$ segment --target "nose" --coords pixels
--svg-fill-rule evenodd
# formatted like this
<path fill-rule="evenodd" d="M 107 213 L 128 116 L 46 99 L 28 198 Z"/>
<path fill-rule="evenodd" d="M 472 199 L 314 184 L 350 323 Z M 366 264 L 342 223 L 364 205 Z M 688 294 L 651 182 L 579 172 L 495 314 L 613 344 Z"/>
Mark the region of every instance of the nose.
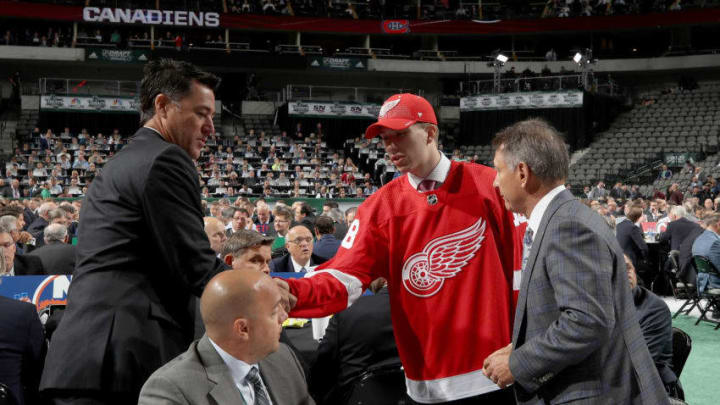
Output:
<path fill-rule="evenodd" d="M 215 130 L 213 120 L 213 115 L 209 115 L 207 119 L 206 125 L 209 129 L 209 133 L 207 134 L 214 134 L 215 132 Z"/>
<path fill-rule="evenodd" d="M 288 315 L 284 308 L 285 307 L 281 307 L 278 319 L 280 326 L 288 317 Z"/>
<path fill-rule="evenodd" d="M 495 187 L 499 187 L 498 178 L 497 172 L 496 175 L 493 181 L 493 186 Z"/>

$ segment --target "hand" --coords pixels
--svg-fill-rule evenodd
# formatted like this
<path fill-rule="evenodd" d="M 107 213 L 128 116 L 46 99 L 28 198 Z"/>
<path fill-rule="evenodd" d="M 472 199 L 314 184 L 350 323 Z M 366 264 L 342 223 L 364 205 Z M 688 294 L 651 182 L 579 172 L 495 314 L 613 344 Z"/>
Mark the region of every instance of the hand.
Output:
<path fill-rule="evenodd" d="M 514 378 L 509 368 L 509 357 L 512 351 L 512 343 L 494 352 L 485 359 L 483 367 L 483 373 L 497 385 L 501 388 L 505 388 L 514 382 Z"/>
<path fill-rule="evenodd" d="M 19 233 L 21 234 L 20 235 L 18 241 L 19 242 L 23 244 L 27 244 L 33 237 L 29 232 L 23 231 Z"/>
<path fill-rule="evenodd" d="M 281 295 L 282 304 L 288 314 L 293 309 L 297 302 L 297 297 L 296 297 L 290 293 L 289 284 L 284 280 L 280 278 L 274 278 L 275 283 L 279 288 Z"/>

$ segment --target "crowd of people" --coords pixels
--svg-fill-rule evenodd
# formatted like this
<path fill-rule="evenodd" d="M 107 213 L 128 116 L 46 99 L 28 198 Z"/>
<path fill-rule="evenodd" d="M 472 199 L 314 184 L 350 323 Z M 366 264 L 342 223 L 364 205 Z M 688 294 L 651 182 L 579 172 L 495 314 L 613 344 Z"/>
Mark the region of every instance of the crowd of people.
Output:
<path fill-rule="evenodd" d="M 422 97 L 407 93 L 390 96 L 359 142 L 366 150 L 384 148 L 385 158 L 403 174 L 345 213 L 329 201 L 317 218 L 306 203 L 283 204 L 243 198 L 204 202 L 198 176 L 210 172 L 209 181 L 218 178 L 221 165 L 236 165 L 265 149 L 266 137 L 254 133 L 249 139 L 233 139 L 229 155 L 223 145 L 210 145 L 218 78 L 188 63 L 162 59 L 146 64 L 140 92 L 141 128 L 105 162 L 80 202 L 39 205 L 36 220 L 48 243 L 57 238 L 53 221 L 72 226 L 81 204 L 72 282 L 63 315 L 54 328 L 44 366 L 32 343 L 32 384 L 50 404 L 150 404 L 173 403 L 336 404 L 351 377 L 376 364 L 393 365 L 403 374 L 409 403 L 475 404 L 561 402 L 580 398 L 589 402 L 667 404 L 677 377 L 668 370 L 669 312 L 633 283 L 632 256 L 627 263 L 618 239 L 604 219 L 566 190 L 570 158 L 560 134 L 543 119 L 519 121 L 498 133 L 493 141 L 495 168 L 450 159 L 440 150 L 438 121 L 432 105 Z M 321 363 L 309 363 L 281 326 L 289 317 L 319 319 L 340 312 L 339 318 L 361 317 L 353 323 L 332 322 L 319 348 Z M 289 159 L 313 160 L 304 153 L 322 151 L 322 136 L 301 136 L 278 135 L 265 156 L 283 171 Z M 39 199 L 7 202 L 16 233 L 4 239 L 4 253 L 28 239 L 18 221 Z M 25 318 L 28 339 L 44 338 L 34 313 L 13 308 L 12 316 Z M 360 296 L 370 287 L 377 292 L 378 305 L 361 306 Z M 353 332 L 345 325 L 373 325 L 382 322 L 375 334 Z M 253 155 L 235 163 L 234 146 L 242 146 Z M 373 344 L 357 355 L 352 347 L 381 338 L 385 345 Z M 24 370 L 17 362 L 8 369 L 17 383 Z M 271 279 L 265 274 L 271 271 L 301 276 Z M 348 160 L 333 156 L 329 161 L 348 167 Z M 635 218 L 636 202 L 632 202 L 627 217 Z M 55 136 L 42 136 L 49 150 Z M 395 347 L 386 346 L 391 333 Z M 15 264 L 9 274 L 20 274 Z"/>

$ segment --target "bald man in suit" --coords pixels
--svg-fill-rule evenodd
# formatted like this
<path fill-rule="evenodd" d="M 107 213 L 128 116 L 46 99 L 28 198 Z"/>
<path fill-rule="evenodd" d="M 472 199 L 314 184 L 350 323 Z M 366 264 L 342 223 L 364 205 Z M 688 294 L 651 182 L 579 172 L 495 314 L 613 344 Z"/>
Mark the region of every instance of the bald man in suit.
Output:
<path fill-rule="evenodd" d="M 172 404 L 203 404 L 315 405 L 309 394 L 304 373 L 296 356 L 286 345 L 279 343 L 282 322 L 288 317 L 281 303 L 281 295 L 279 289 L 268 275 L 258 271 L 240 271 L 234 270 L 220 273 L 211 280 L 201 298 L 201 314 L 206 327 L 206 334 L 199 340 L 192 343 L 187 351 L 153 373 L 143 387 L 140 396 L 139 405 Z"/>

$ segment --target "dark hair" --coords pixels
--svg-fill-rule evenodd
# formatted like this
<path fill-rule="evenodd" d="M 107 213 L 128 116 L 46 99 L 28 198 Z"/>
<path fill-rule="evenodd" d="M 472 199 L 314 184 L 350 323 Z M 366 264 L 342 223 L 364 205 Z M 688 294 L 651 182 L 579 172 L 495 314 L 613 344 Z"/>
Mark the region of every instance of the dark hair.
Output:
<path fill-rule="evenodd" d="M 143 125 L 155 115 L 154 103 L 157 95 L 163 94 L 177 102 L 188 94 L 193 80 L 208 87 L 215 92 L 220 82 L 218 77 L 202 70 L 190 63 L 164 58 L 152 61 L 146 64 L 140 90 L 140 124 Z"/>
<path fill-rule="evenodd" d="M 328 216 L 323 215 L 316 218 L 315 225 L 316 229 L 320 235 L 332 234 L 334 231 L 334 221 Z"/>
<path fill-rule="evenodd" d="M 339 208 L 339 204 L 335 201 L 325 201 L 323 204 L 323 206 L 327 206 L 331 208 Z"/>
<path fill-rule="evenodd" d="M 643 212 L 642 208 L 640 206 L 636 205 L 631 205 L 631 207 L 627 215 L 627 219 L 631 221 L 633 223 L 637 222 L 640 217 L 642 216 Z"/>
<path fill-rule="evenodd" d="M 313 215 L 314 211 L 314 209 L 308 204 L 304 202 L 302 202 L 301 208 L 300 212 L 305 215 Z"/>
<path fill-rule="evenodd" d="M 536 176 L 545 183 L 563 181 L 568 177 L 569 165 L 569 156 L 567 148 L 562 138 L 555 128 L 544 120 L 538 118 L 534 118 L 515 123 L 499 132 L 493 140 L 492 144 L 496 151 L 502 152 L 505 164 L 513 171 L 520 162 L 524 162 Z"/>

